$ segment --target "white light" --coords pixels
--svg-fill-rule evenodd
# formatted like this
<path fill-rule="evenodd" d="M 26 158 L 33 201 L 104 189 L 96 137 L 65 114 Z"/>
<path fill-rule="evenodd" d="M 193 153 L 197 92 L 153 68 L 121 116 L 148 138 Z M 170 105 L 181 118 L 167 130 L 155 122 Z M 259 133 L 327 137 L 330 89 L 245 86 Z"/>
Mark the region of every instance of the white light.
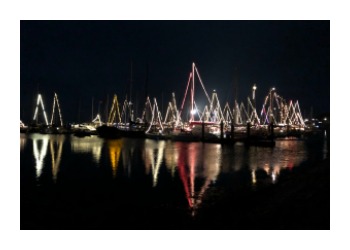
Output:
<path fill-rule="evenodd" d="M 327 121 L 327 118 L 326 117 L 322 120 Z"/>
<path fill-rule="evenodd" d="M 42 172 L 43 165 L 45 156 L 46 156 L 48 145 L 49 140 L 48 137 L 45 136 L 39 139 L 34 139 L 33 142 L 33 151 L 34 157 L 36 161 L 36 167 L 35 165 L 36 170 L 36 174 L 37 178 L 39 178 Z M 41 147 L 39 151 L 39 148 L 38 141 L 42 141 Z"/>
<path fill-rule="evenodd" d="M 276 181 L 276 175 L 277 174 L 273 173 L 271 175 L 272 178 L 272 182 L 275 183 Z"/>
<path fill-rule="evenodd" d="M 194 110 L 191 110 L 191 114 L 193 115 L 196 114 L 196 110 L 192 109 Z"/>

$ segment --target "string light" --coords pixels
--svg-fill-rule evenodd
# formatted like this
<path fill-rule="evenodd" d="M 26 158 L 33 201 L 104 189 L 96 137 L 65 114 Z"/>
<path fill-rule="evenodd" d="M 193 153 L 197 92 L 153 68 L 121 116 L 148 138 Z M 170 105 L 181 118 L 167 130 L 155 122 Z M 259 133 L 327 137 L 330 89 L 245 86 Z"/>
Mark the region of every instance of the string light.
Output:
<path fill-rule="evenodd" d="M 33 120 L 36 120 L 37 118 L 39 106 L 39 104 L 41 104 L 40 107 L 41 106 L 44 116 L 46 125 L 48 125 L 48 122 L 46 114 L 44 107 L 44 106 L 41 94 L 38 94 L 36 109 L 35 110 Z"/>
<path fill-rule="evenodd" d="M 57 107 L 59 112 L 60 124 L 60 126 L 63 126 L 63 121 L 60 108 L 58 98 L 56 93 L 54 94 L 53 109 L 52 114 L 51 121 L 50 125 L 53 125 L 54 114 L 55 110 L 55 105 L 57 102 Z"/>

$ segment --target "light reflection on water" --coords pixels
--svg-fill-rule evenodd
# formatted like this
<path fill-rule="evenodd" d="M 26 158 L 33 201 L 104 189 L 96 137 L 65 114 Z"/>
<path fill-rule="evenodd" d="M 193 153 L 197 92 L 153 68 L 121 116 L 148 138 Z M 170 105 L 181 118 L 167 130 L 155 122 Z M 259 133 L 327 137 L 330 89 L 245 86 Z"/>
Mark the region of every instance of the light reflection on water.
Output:
<path fill-rule="evenodd" d="M 186 143 L 176 142 L 174 145 L 179 153 L 177 165 L 180 179 L 183 185 L 187 201 L 190 208 L 195 209 L 201 203 L 203 195 L 211 183 L 215 182 L 220 171 L 221 153 L 221 145 L 216 144 Z"/>
<path fill-rule="evenodd" d="M 329 135 L 328 137 L 327 132 L 325 129 L 324 133 L 323 142 L 323 159 L 327 159 L 325 158 L 329 157 L 329 145 L 330 141 L 329 140 Z"/>
<path fill-rule="evenodd" d="M 176 169 L 176 168 L 178 165 L 179 149 L 180 148 L 173 145 L 177 145 L 169 141 L 166 141 L 165 144 L 164 156 L 165 160 L 165 164 L 167 168 L 171 174 L 172 177 L 174 177 Z"/>
<path fill-rule="evenodd" d="M 165 141 L 161 141 L 157 142 L 152 140 L 146 139 L 145 141 L 145 145 L 143 153 L 143 159 L 145 167 L 145 171 L 147 175 L 152 171 L 152 177 L 153 188 L 157 185 L 159 169 L 163 161 L 163 157 L 165 146 Z"/>
<path fill-rule="evenodd" d="M 21 152 L 24 148 L 27 142 L 26 143 L 27 139 L 27 136 L 26 135 L 21 133 L 20 136 L 20 150 Z"/>
<path fill-rule="evenodd" d="M 49 141 L 49 136 L 47 135 L 36 135 L 36 134 L 32 136 L 33 150 L 33 154 L 35 159 L 36 165 L 35 164 L 36 173 L 36 177 L 39 178 L 42 172 L 42 171 L 44 164 L 44 160 L 46 156 L 47 152 L 48 145 Z"/>
<path fill-rule="evenodd" d="M 252 147 L 248 149 L 248 164 L 252 174 L 252 185 L 257 183 L 256 175 L 256 171 L 263 170 L 271 179 L 272 183 L 276 182 L 281 170 L 286 168 L 291 169 L 295 166 L 299 165 L 307 159 L 307 152 L 305 146 L 302 141 L 288 140 L 281 140 L 276 142 L 276 148 L 262 148 Z"/>
<path fill-rule="evenodd" d="M 222 177 L 235 175 L 243 171 L 247 171 L 251 177 L 245 181 L 253 186 L 257 185 L 261 182 L 268 182 L 272 184 L 277 182 L 282 169 L 292 169 L 308 159 L 309 149 L 302 140 L 286 140 L 276 141 L 276 147 L 272 148 L 256 147 L 246 147 L 242 144 L 224 145 L 197 142 L 193 143 L 134 139 L 104 140 L 95 136 L 82 138 L 66 135 L 54 135 L 32 134 L 20 136 L 21 154 L 31 154 L 35 161 L 35 165 L 26 167 L 34 167 L 37 178 L 51 178 L 54 183 L 59 179 L 64 184 L 64 178 L 57 174 L 62 170 L 69 174 L 70 169 L 81 163 L 74 160 L 74 155 L 82 155 L 86 162 L 79 172 L 89 168 L 99 171 L 108 170 L 112 180 L 117 182 L 121 178 L 127 179 L 140 178 L 152 178 L 151 189 L 159 188 L 160 179 L 169 177 L 183 187 L 182 191 L 188 205 L 194 211 L 200 205 L 207 190 L 216 185 L 222 185 L 218 182 Z M 52 177 L 42 176 L 44 167 L 52 171 Z M 321 158 L 324 155 L 324 151 L 328 151 L 327 146 L 320 145 Z M 59 170 L 62 160 L 64 160 L 64 169 Z M 139 189 L 143 189 L 146 182 L 139 184 Z M 88 155 L 92 155 L 92 160 L 89 161 Z M 48 152 L 50 152 L 50 158 L 46 158 Z M 77 185 L 82 180 L 76 179 Z M 266 178 L 261 179 L 262 172 Z M 90 178 L 98 178 L 91 174 Z M 32 142 L 32 148 L 28 146 Z M 229 185 L 235 185 L 234 181 Z M 171 185 L 166 183 L 161 185 Z"/>
<path fill-rule="evenodd" d="M 91 153 L 95 162 L 98 163 L 100 162 L 102 146 L 103 146 L 103 140 L 97 136 L 85 137 L 82 138 L 74 136 L 70 136 L 71 147 L 71 151 L 74 153 Z"/>
<path fill-rule="evenodd" d="M 126 176 L 130 177 L 132 173 L 134 156 L 135 149 L 141 146 L 142 144 L 139 139 L 121 139 L 123 140 L 122 155 L 122 164 L 124 172 L 125 174 L 126 172 Z"/>
<path fill-rule="evenodd" d="M 56 136 L 51 136 L 50 141 L 50 151 L 52 163 L 52 171 L 53 181 L 56 182 L 57 180 L 57 173 L 58 175 L 61 160 L 62 154 L 63 145 L 65 140 L 65 136 L 63 135 L 54 135 Z"/>
<path fill-rule="evenodd" d="M 120 155 L 122 147 L 122 140 L 120 139 L 116 140 L 109 140 L 107 143 L 109 151 L 110 160 L 111 164 L 113 178 L 115 178 L 117 173 L 117 168 L 119 163 Z"/>

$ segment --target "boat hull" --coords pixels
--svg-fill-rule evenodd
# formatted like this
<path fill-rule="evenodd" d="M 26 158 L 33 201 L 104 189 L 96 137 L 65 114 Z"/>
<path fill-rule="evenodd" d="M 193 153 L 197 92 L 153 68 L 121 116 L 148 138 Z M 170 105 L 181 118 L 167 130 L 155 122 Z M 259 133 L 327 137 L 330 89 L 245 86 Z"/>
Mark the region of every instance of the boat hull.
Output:
<path fill-rule="evenodd" d="M 111 126 L 101 125 L 103 126 L 97 127 L 97 133 L 99 137 L 104 138 L 108 138 L 112 139 L 121 138 L 122 136 L 120 131 L 117 127 Z"/>

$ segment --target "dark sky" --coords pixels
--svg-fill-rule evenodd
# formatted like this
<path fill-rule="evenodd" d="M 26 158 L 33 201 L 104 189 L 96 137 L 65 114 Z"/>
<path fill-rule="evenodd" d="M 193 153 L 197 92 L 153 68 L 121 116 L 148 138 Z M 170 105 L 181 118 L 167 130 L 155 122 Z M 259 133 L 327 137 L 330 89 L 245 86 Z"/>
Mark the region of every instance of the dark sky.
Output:
<path fill-rule="evenodd" d="M 314 115 L 330 111 L 330 21 L 325 21 L 20 21 L 20 115 L 22 120 L 27 123 L 33 118 L 36 97 L 39 92 L 43 95 L 45 105 L 50 117 L 53 102 L 54 92 L 58 94 L 64 122 L 90 121 L 91 117 L 93 97 L 95 115 L 98 109 L 104 114 L 108 95 L 110 105 L 113 94 L 117 94 L 120 102 L 123 102 L 130 89 L 130 79 L 132 75 L 132 98 L 140 114 L 145 98 L 146 81 L 150 98 L 156 97 L 160 107 L 163 103 L 164 110 L 174 90 L 179 106 L 183 96 L 191 68 L 194 61 L 208 91 L 217 90 L 222 107 L 227 101 L 232 105 L 236 94 L 239 102 L 244 101 L 250 93 L 253 83 L 257 84 L 257 107 L 260 112 L 265 97 L 271 87 L 276 87 L 278 94 L 288 100 L 298 100 L 304 116 L 308 118 L 312 106 Z M 200 90 L 196 95 L 200 100 L 204 93 Z M 238 83 L 238 92 L 235 91 L 234 82 Z M 132 60 L 132 74 L 130 68 Z"/>

